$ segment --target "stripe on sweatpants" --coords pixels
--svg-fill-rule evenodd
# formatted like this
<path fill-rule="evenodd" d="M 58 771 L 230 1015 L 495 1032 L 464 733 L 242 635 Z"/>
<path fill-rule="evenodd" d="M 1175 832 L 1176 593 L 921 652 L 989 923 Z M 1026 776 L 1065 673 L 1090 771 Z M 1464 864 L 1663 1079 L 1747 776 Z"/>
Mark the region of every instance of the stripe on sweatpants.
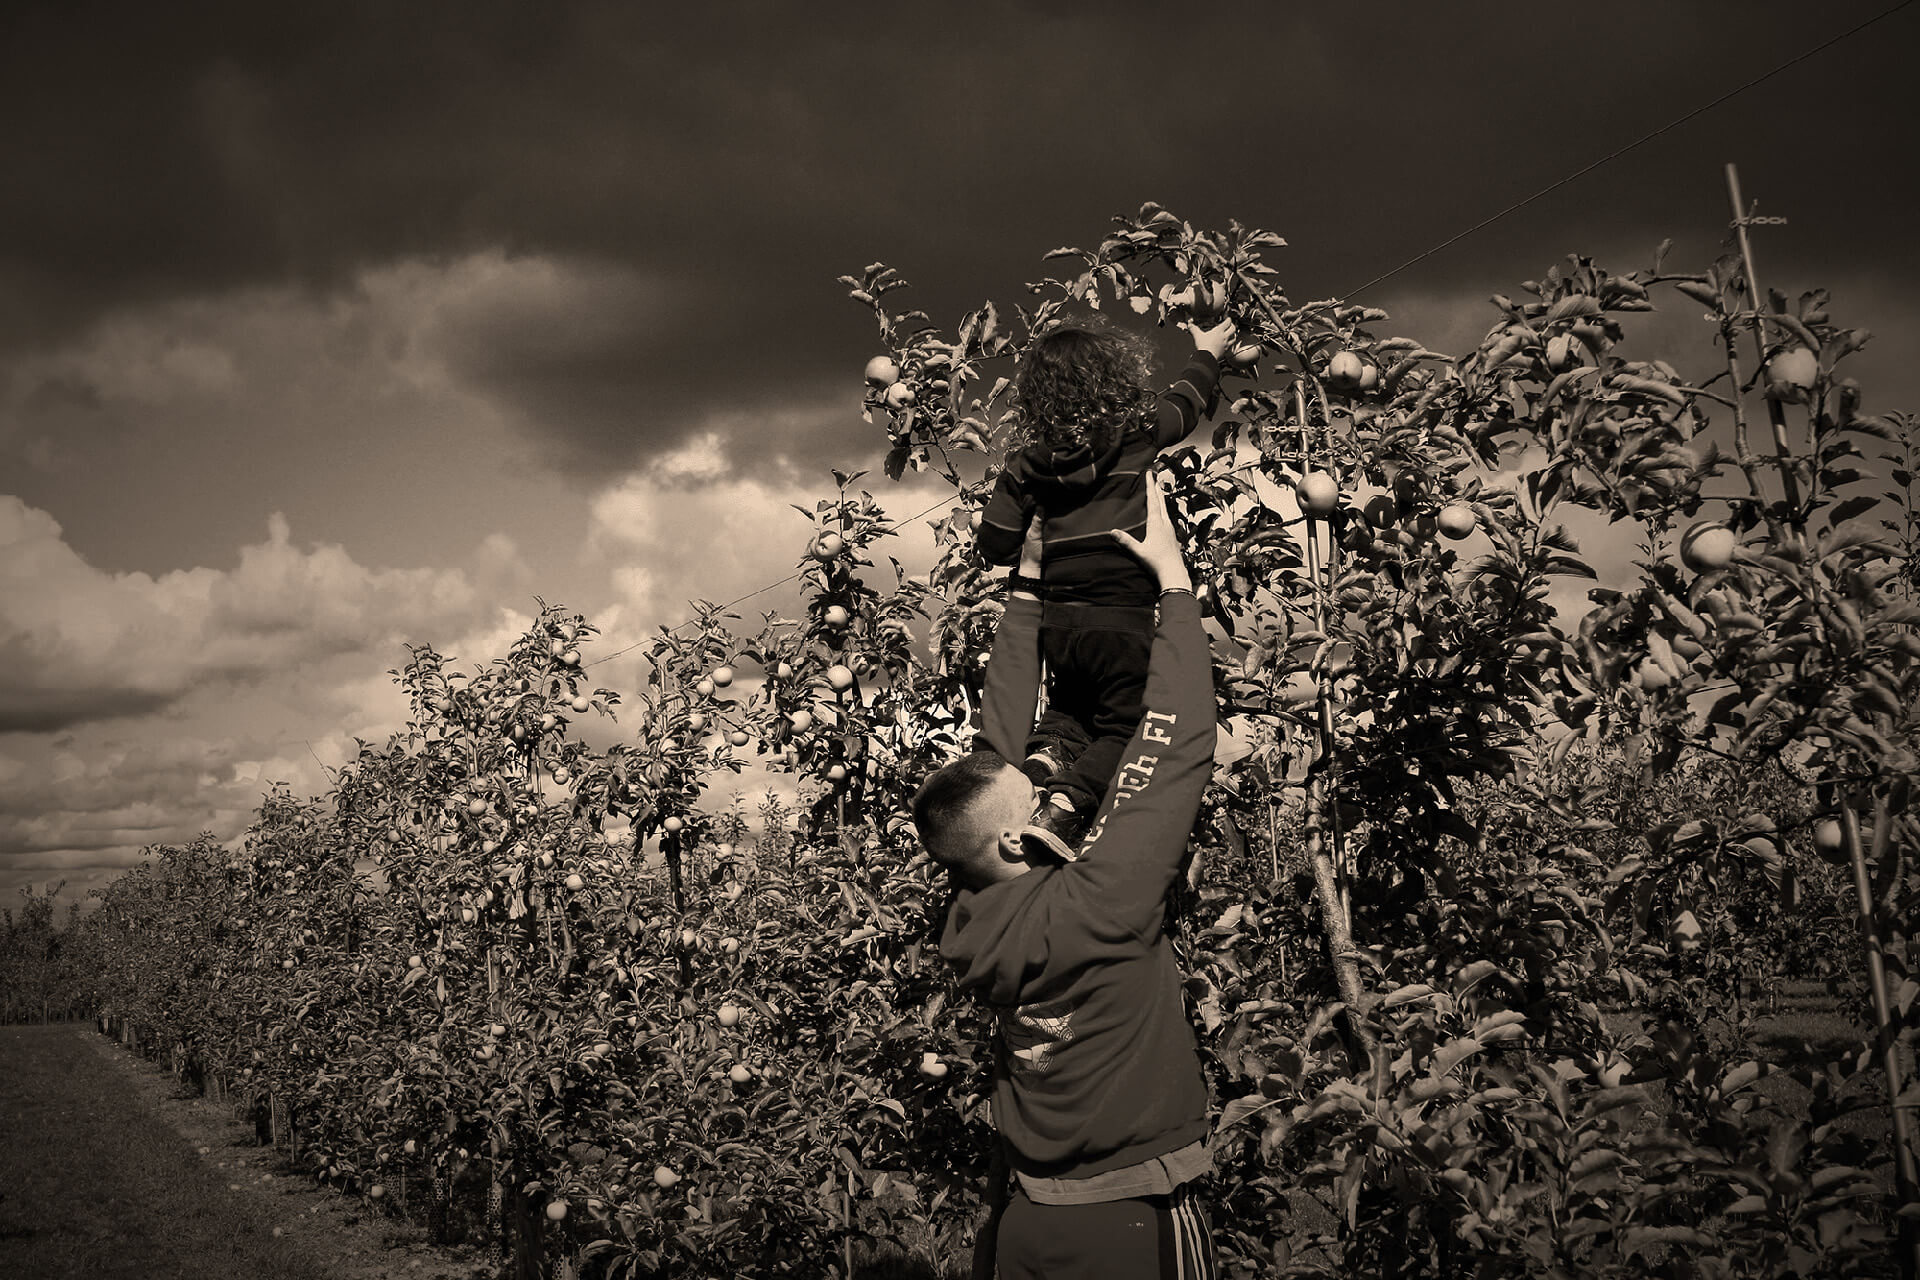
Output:
<path fill-rule="evenodd" d="M 1209 1224 L 1206 1215 L 1194 1196 L 1190 1185 L 1183 1185 L 1170 1196 L 1169 1227 L 1175 1242 L 1175 1280 L 1214 1280 L 1213 1253 Z"/>

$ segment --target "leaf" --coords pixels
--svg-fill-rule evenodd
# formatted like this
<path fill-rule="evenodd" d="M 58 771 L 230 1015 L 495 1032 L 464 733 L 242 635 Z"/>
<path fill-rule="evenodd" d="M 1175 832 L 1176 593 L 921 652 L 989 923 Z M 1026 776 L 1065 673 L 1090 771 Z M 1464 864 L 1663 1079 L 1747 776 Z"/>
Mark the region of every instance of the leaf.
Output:
<path fill-rule="evenodd" d="M 1256 1094 L 1231 1099 L 1223 1106 L 1215 1131 L 1230 1127 L 1272 1104 L 1274 1100 Z"/>
<path fill-rule="evenodd" d="M 1403 986 L 1389 993 L 1380 1000 L 1380 1008 L 1390 1008 L 1416 1000 L 1425 998 L 1433 994 L 1433 989 L 1429 984 L 1417 983 Z"/>
<path fill-rule="evenodd" d="M 1723 1212 L 1730 1216 L 1741 1216 L 1767 1212 L 1768 1202 L 1765 1196 L 1757 1195 L 1748 1195 L 1729 1205 Z"/>
<path fill-rule="evenodd" d="M 1479 1040 L 1469 1036 L 1451 1040 L 1434 1051 L 1431 1064 L 1431 1074 L 1436 1077 L 1445 1076 L 1456 1066 L 1484 1048 Z"/>

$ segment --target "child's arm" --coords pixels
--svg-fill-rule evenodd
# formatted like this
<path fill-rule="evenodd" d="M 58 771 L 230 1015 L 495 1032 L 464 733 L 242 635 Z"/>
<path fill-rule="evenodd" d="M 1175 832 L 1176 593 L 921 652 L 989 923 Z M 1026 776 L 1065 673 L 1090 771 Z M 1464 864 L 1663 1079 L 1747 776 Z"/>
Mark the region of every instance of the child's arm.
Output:
<path fill-rule="evenodd" d="M 1025 486 L 1015 459 L 1003 468 L 982 514 L 982 520 L 977 536 L 977 547 L 988 564 L 1012 565 L 1020 558 L 1023 542 L 1035 514 L 1033 501 Z"/>
<path fill-rule="evenodd" d="M 1188 328 L 1196 347 L 1195 356 L 1178 380 L 1159 398 L 1154 435 L 1156 449 L 1164 449 L 1180 442 L 1212 411 L 1217 399 L 1219 380 L 1219 359 L 1235 337 L 1235 325 L 1229 318 L 1209 329 Z"/>

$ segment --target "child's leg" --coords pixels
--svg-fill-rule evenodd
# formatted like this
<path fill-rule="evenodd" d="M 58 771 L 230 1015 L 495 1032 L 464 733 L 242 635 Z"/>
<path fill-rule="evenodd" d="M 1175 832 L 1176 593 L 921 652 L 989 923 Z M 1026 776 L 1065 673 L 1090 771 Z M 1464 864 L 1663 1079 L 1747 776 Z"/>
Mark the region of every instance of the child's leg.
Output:
<path fill-rule="evenodd" d="M 1144 711 L 1144 696 L 1152 643 L 1152 610 L 1087 607 L 1076 611 L 1069 626 L 1043 630 L 1043 646 L 1060 688 L 1062 709 L 1083 726 L 1092 740 L 1076 760 L 1048 783 L 1049 789 L 1067 793 L 1088 818 L 1103 799 Z"/>
<path fill-rule="evenodd" d="M 1041 714 L 1026 743 L 1026 762 L 1023 769 L 1035 784 L 1044 787 L 1052 779 L 1071 767 L 1090 743 L 1089 732 L 1080 722 L 1061 708 L 1050 679 L 1048 709 Z"/>

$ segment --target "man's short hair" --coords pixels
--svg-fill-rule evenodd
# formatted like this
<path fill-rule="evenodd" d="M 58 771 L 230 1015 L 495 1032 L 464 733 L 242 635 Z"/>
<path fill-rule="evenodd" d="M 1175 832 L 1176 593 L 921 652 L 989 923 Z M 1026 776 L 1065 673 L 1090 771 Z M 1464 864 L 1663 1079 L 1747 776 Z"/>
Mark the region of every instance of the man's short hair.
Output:
<path fill-rule="evenodd" d="M 912 817 L 919 839 L 935 862 L 963 872 L 978 859 L 978 834 L 967 820 L 970 807 L 1006 768 L 1006 762 L 996 751 L 977 750 L 930 773 L 912 799 Z"/>

